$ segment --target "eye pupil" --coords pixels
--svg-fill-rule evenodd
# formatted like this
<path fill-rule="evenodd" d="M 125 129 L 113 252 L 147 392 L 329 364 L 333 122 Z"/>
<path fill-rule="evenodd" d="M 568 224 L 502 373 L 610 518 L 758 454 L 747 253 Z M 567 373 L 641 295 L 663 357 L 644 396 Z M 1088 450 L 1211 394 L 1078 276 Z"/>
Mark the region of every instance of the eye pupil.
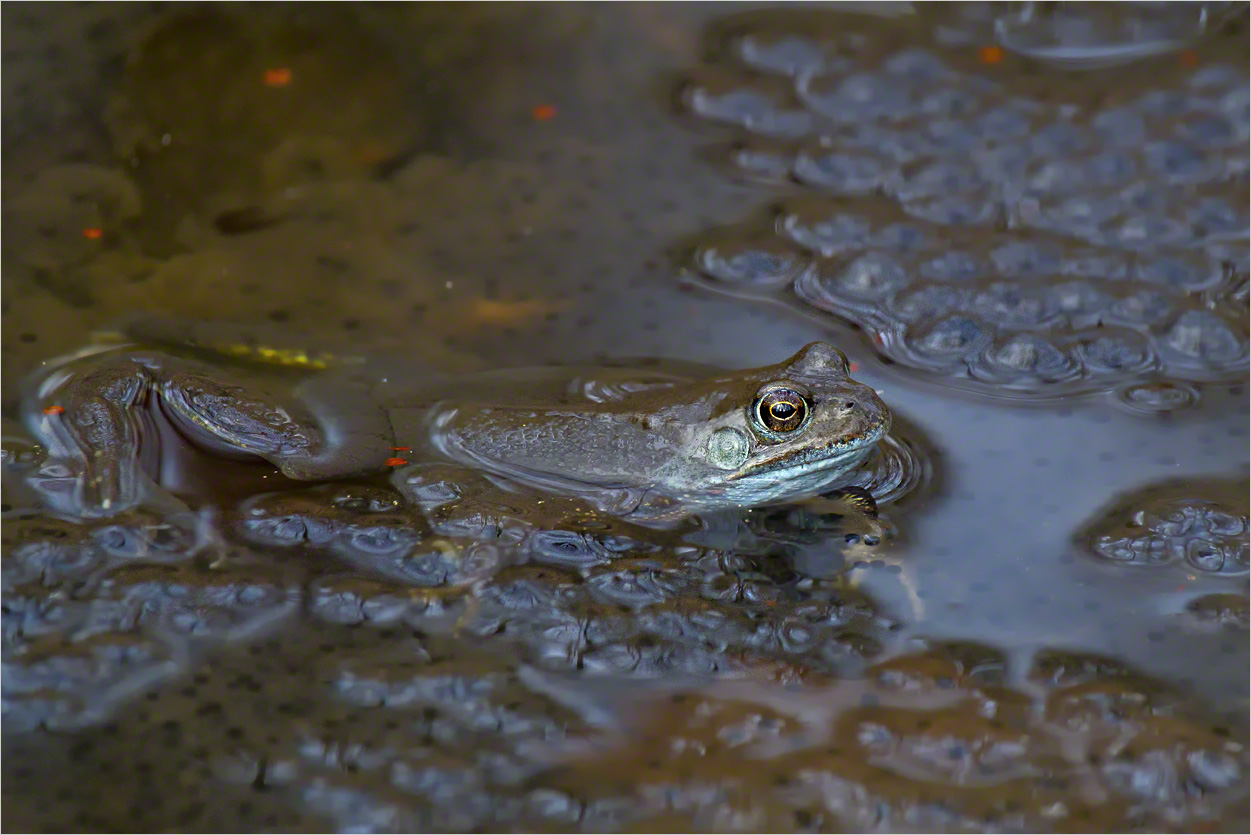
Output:
<path fill-rule="evenodd" d="M 778 419 L 784 420 L 790 417 L 796 410 L 792 404 L 785 402 L 779 402 L 773 404 L 770 408 L 770 412 Z"/>

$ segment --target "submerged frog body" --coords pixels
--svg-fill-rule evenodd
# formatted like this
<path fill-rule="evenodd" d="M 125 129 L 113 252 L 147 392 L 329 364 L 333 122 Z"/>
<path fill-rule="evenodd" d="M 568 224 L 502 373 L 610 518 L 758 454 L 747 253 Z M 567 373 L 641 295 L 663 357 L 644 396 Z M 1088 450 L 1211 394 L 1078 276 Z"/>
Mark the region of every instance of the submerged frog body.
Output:
<path fill-rule="evenodd" d="M 890 412 L 871 389 L 849 378 L 846 357 L 825 343 L 812 343 L 779 365 L 706 376 L 625 368 L 512 369 L 486 374 L 412 378 L 357 365 L 308 373 L 269 368 L 245 374 L 246 363 L 207 362 L 190 353 L 131 344 L 85 352 L 34 379 L 25 407 L 27 422 L 49 447 L 48 483 L 61 483 L 64 508 L 90 516 L 120 512 L 161 491 L 162 426 L 171 427 L 209 453 L 269 461 L 291 480 L 315 480 L 359 475 L 421 460 L 450 460 L 503 480 L 586 499 L 611 515 L 685 512 L 760 505 L 814 495 L 842 485 L 867 457 L 890 426 Z"/>

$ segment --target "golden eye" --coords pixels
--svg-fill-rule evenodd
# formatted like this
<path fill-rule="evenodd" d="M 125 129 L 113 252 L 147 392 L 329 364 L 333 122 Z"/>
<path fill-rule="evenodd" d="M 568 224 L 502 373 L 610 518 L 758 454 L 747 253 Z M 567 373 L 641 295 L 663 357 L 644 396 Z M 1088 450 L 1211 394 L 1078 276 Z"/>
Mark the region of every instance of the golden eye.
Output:
<path fill-rule="evenodd" d="M 805 398 L 797 392 L 789 389 L 775 389 L 768 392 L 759 399 L 756 410 L 760 425 L 773 432 L 784 433 L 793 431 L 803 425 L 808 413 L 808 404 Z"/>

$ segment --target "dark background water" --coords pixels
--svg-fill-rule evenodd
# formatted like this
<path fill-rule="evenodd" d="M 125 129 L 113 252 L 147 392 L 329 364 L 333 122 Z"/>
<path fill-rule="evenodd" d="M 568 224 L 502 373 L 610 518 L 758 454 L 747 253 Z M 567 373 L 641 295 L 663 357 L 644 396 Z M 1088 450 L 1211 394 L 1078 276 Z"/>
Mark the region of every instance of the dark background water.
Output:
<path fill-rule="evenodd" d="M 260 545 L 238 570 L 233 606 L 261 613 L 202 642 L 143 643 L 151 630 L 57 632 L 57 606 L 108 597 L 107 589 L 5 581 L 5 826 L 15 829 L 212 828 L 1090 828 L 1245 828 L 1247 772 L 1246 20 L 1233 14 L 1196 39 L 1129 65 L 1074 73 L 995 47 L 994 21 L 1016 7 L 884 8 L 886 14 L 694 5 L 221 6 L 7 4 L 3 10 L 3 383 L 6 448 L 19 449 L 16 385 L 38 362 L 83 346 L 89 332 L 136 310 L 301 330 L 320 344 L 459 369 L 653 355 L 736 368 L 775 362 L 816 338 L 840 346 L 934 457 L 929 486 L 888 511 L 901 534 L 848 581 L 890 628 L 849 619 L 833 637 L 789 637 L 804 600 L 765 605 L 776 587 L 759 580 L 740 610 L 778 635 L 768 663 L 809 665 L 813 675 L 728 673 L 734 655 L 680 594 L 637 588 L 658 570 L 630 556 L 630 618 L 566 601 L 611 582 L 564 569 L 495 576 L 491 589 L 525 587 L 554 618 L 518 617 L 508 637 L 485 639 L 492 602 L 434 604 L 377 629 L 324 614 L 335 572 Z M 933 300 L 1002 334 L 1039 334 L 1059 345 L 1085 327 L 1038 313 L 1061 297 L 1030 297 L 1031 288 L 1077 285 L 1131 301 L 1109 317 L 1160 356 L 1149 373 L 1127 361 L 1075 383 L 1033 353 L 1007 370 L 936 360 L 922 329 L 881 306 L 854 315 L 830 302 L 856 256 L 891 259 L 868 278 L 924 287 L 951 252 L 974 258 L 977 287 L 1016 282 L 1001 302 Z M 717 675 L 640 662 L 660 638 L 585 636 L 646 621 L 671 603 L 688 624 L 664 646 L 705 653 Z M 47 540 L 98 541 L 73 522 L 34 522 L 7 498 L 4 560 Z M 873 637 L 872 672 L 829 678 L 805 640 L 842 646 L 847 632 Z M 53 712 L 24 726 L 49 693 L 113 688 L 117 705 L 98 715 Z M 866 233 L 826 228 L 827 251 L 807 246 L 785 219 L 860 218 Z M 353 577 L 337 599 L 405 599 L 401 583 L 366 589 Z M 1113 542 L 1145 526 L 1164 543 L 1166 558 Z M 818 276 L 805 302 L 789 290 L 787 270 Z M 1221 535 L 1201 508 L 1242 521 Z M 1224 561 L 1205 561 L 1204 542 L 1228 549 Z M 557 658 L 572 628 L 585 646 Z M 1113 14 L 1104 40 L 1127 37 Z"/>

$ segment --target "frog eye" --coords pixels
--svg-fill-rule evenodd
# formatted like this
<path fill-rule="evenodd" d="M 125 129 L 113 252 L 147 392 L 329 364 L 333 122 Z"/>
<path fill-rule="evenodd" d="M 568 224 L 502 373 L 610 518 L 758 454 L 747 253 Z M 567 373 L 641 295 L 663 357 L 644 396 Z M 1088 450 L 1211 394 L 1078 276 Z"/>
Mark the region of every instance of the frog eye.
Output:
<path fill-rule="evenodd" d="M 805 397 L 792 389 L 778 388 L 767 392 L 757 401 L 755 412 L 760 425 L 771 432 L 780 433 L 788 433 L 797 429 L 805 423 L 810 408 Z"/>

